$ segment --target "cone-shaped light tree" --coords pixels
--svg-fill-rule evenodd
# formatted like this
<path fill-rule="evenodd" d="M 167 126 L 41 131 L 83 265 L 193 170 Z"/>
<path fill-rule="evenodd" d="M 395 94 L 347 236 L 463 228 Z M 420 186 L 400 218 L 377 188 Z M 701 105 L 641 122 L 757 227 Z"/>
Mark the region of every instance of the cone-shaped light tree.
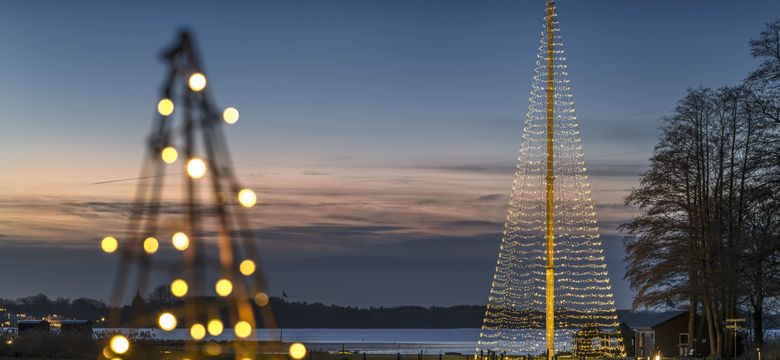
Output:
<path fill-rule="evenodd" d="M 490 351 L 512 355 L 531 354 L 545 354 L 550 358 L 558 351 L 572 351 L 581 356 L 602 358 L 624 356 L 624 350 L 593 204 L 559 28 L 555 1 L 548 0 L 536 65 L 508 213 L 477 351 Z"/>
<path fill-rule="evenodd" d="M 168 70 L 159 94 L 152 130 L 146 143 L 146 150 L 126 233 L 102 239 L 101 246 L 106 253 L 118 252 L 119 262 L 111 303 L 118 309 L 129 292 L 145 293 L 153 272 L 160 272 L 169 285 L 165 295 L 171 299 L 161 314 L 135 314 L 129 319 L 117 310 L 110 315 L 109 326 L 129 325 L 146 327 L 155 322 L 165 332 L 184 326 L 190 335 L 187 350 L 199 355 L 198 349 L 209 337 L 222 335 L 223 329 L 231 329 L 236 340 L 251 338 L 254 328 L 261 326 L 268 328 L 276 327 L 268 302 L 268 294 L 248 213 L 258 200 L 253 190 L 242 187 L 235 173 L 222 128 L 237 123 L 239 116 L 238 110 L 232 107 L 222 109 L 215 105 L 205 73 L 190 33 L 183 30 L 175 44 L 163 52 L 162 57 Z M 257 342 L 237 341 L 232 343 L 232 351 L 238 359 L 255 357 Z M 132 351 L 131 343 L 117 334 L 121 351 Z"/>

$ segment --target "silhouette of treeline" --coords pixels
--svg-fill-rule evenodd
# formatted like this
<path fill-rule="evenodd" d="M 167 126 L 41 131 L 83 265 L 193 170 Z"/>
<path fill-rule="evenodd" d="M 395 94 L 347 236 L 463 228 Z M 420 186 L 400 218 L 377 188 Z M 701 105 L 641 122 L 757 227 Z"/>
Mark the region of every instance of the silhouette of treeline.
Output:
<path fill-rule="evenodd" d="M 282 301 L 282 298 L 272 297 L 267 306 L 271 307 L 277 325 L 282 324 L 287 328 L 473 328 L 481 326 L 485 308 L 478 305 L 463 305 L 444 307 L 401 306 L 397 307 L 369 307 L 365 308 L 317 303 Z M 15 314 L 19 313 L 38 318 L 54 314 L 67 318 L 93 320 L 109 317 L 110 308 L 104 301 L 85 298 L 71 299 L 64 298 L 50 299 L 45 295 L 39 294 L 14 300 L 0 298 L 0 306 Z M 131 305 L 122 306 L 122 319 L 118 326 L 137 327 L 153 327 L 159 314 L 165 311 L 171 312 L 178 316 L 183 316 L 183 301 L 215 305 L 222 309 L 222 317 L 227 319 L 227 308 L 224 300 L 216 297 L 189 297 L 183 300 L 172 297 L 165 286 L 157 289 L 145 297 L 146 304 L 142 316 L 135 315 Z M 258 317 L 256 323 L 260 328 L 264 322 Z"/>

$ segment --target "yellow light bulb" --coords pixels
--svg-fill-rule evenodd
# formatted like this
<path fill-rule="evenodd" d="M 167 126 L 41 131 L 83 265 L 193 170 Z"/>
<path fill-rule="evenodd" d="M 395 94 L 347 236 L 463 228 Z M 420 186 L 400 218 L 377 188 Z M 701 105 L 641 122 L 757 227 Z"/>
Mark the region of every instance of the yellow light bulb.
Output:
<path fill-rule="evenodd" d="M 186 281 L 182 279 L 175 279 L 175 280 L 171 282 L 170 289 L 172 294 L 177 297 L 183 297 L 187 294 L 188 290 L 188 285 Z"/>
<path fill-rule="evenodd" d="M 113 358 L 114 355 L 112 351 L 109 346 L 105 346 L 102 350 L 102 354 L 106 359 L 110 359 Z"/>
<path fill-rule="evenodd" d="M 269 302 L 269 297 L 266 293 L 262 292 L 258 292 L 255 296 L 254 299 L 255 303 L 259 306 L 264 306 L 268 304 Z"/>
<path fill-rule="evenodd" d="M 224 328 L 222 323 L 219 319 L 216 319 L 209 321 L 207 325 L 208 332 L 213 336 L 217 336 L 221 334 Z"/>
<path fill-rule="evenodd" d="M 251 207 L 255 205 L 257 200 L 256 195 L 252 190 L 248 189 L 244 189 L 240 190 L 238 194 L 238 199 L 242 206 L 247 207 Z"/>
<path fill-rule="evenodd" d="M 297 360 L 302 359 L 305 357 L 307 350 L 305 346 L 301 343 L 293 343 L 289 348 L 289 353 L 292 358 Z"/>
<path fill-rule="evenodd" d="M 177 321 L 176 317 L 172 314 L 167 312 L 160 315 L 158 319 L 158 324 L 161 329 L 165 331 L 170 331 L 176 328 Z"/>
<path fill-rule="evenodd" d="M 242 275 L 248 276 L 252 275 L 255 271 L 256 270 L 256 266 L 255 262 L 249 259 L 245 259 L 240 263 L 239 268 L 240 271 Z"/>
<path fill-rule="evenodd" d="M 172 114 L 174 110 L 174 104 L 170 99 L 166 98 L 165 98 L 163 99 L 162 99 L 158 102 L 157 109 L 159 113 L 160 114 L 164 116 L 168 116 Z"/>
<path fill-rule="evenodd" d="M 181 232 L 176 232 L 172 237 L 172 243 L 174 247 L 178 250 L 182 251 L 186 250 L 189 246 L 189 239 L 187 235 L 185 233 Z"/>
<path fill-rule="evenodd" d="M 117 239 L 111 236 L 107 236 L 102 239 L 101 243 L 101 247 L 103 251 L 107 253 L 111 253 L 115 252 L 118 248 L 118 243 Z"/>
<path fill-rule="evenodd" d="M 231 281 L 227 279 L 221 279 L 217 281 L 215 285 L 215 289 L 217 294 L 223 297 L 229 296 L 233 289 L 233 285 Z"/>
<path fill-rule="evenodd" d="M 190 335 L 193 339 L 198 340 L 200 340 L 204 338 L 206 333 L 206 329 L 205 328 L 202 324 L 196 323 L 190 328 Z"/>
<path fill-rule="evenodd" d="M 152 237 L 148 237 L 144 240 L 143 247 L 144 249 L 147 254 L 153 254 L 158 250 L 159 246 L 159 244 L 156 238 Z"/>
<path fill-rule="evenodd" d="M 178 158 L 178 154 L 175 148 L 169 146 L 164 148 L 161 152 L 161 157 L 164 162 L 168 164 L 174 163 L 177 159 Z"/>
<path fill-rule="evenodd" d="M 129 350 L 130 345 L 129 341 L 125 336 L 121 335 L 116 335 L 111 338 L 110 343 L 110 347 L 113 352 L 117 354 L 123 354 Z"/>
<path fill-rule="evenodd" d="M 234 332 L 237 337 L 241 338 L 245 338 L 249 337 L 252 333 L 253 329 L 250 323 L 246 321 L 240 321 L 235 324 L 234 328 Z"/>
<path fill-rule="evenodd" d="M 239 117 L 239 113 L 237 109 L 233 107 L 227 107 L 223 112 L 223 120 L 228 124 L 234 124 L 238 121 Z"/>
<path fill-rule="evenodd" d="M 209 342 L 204 345 L 203 351 L 206 355 L 214 357 L 220 355 L 222 352 L 222 347 L 219 343 L 213 342 Z"/>
<path fill-rule="evenodd" d="M 207 81 L 205 76 L 201 73 L 193 73 L 189 78 L 189 79 L 188 83 L 191 90 L 197 92 L 201 91 L 206 87 Z"/>
<path fill-rule="evenodd" d="M 198 158 L 192 158 L 187 162 L 186 169 L 189 176 L 194 179 L 198 179 L 202 178 L 205 174 L 206 170 L 206 163 L 202 160 Z"/>

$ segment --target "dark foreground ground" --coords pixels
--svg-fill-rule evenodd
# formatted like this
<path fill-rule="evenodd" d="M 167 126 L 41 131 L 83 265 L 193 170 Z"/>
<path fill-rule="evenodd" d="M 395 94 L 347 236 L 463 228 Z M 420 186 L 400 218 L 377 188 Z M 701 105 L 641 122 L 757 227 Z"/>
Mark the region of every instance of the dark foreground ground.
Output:
<path fill-rule="evenodd" d="M 0 336 L 0 360 L 23 359 L 77 359 L 100 360 L 197 360 L 201 359 L 218 360 L 292 360 L 288 353 L 289 343 L 271 342 L 205 342 L 159 341 L 147 339 L 131 339 L 131 348 L 126 354 L 113 354 L 108 347 L 108 338 L 95 339 L 89 336 L 81 336 L 44 333 L 46 334 L 26 334 L 22 336 Z M 327 352 L 315 350 L 309 351 L 302 360 L 474 360 L 474 355 L 466 354 L 432 354 L 428 353 L 414 354 L 399 354 L 390 352 L 385 354 L 354 352 L 347 351 Z M 762 352 L 761 360 L 780 360 L 780 341 L 770 341 Z M 527 358 L 490 358 L 486 356 L 481 360 L 543 360 L 543 357 Z M 581 360 L 571 356 L 559 356 L 558 360 Z M 756 359 L 755 354 L 749 354 L 745 359 Z"/>

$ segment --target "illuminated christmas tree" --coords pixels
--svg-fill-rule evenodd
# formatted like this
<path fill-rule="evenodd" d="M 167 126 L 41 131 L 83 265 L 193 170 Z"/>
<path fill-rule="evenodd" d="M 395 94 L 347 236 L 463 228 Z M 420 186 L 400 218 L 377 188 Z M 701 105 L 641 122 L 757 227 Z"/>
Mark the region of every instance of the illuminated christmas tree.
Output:
<path fill-rule="evenodd" d="M 539 49 L 508 213 L 478 346 L 477 352 L 492 351 L 512 355 L 545 354 L 550 358 L 557 352 L 573 352 L 579 356 L 605 358 L 625 355 L 601 242 L 584 159 L 554 0 L 548 0 Z"/>
<path fill-rule="evenodd" d="M 255 205 L 257 198 L 253 191 L 240 185 L 230 158 L 222 128 L 237 123 L 239 111 L 232 107 L 221 109 L 214 104 L 204 71 L 191 36 L 184 30 L 176 43 L 162 54 L 168 70 L 159 95 L 154 122 L 146 144 L 146 150 L 126 233 L 102 238 L 101 247 L 107 253 L 119 252 L 120 258 L 112 299 L 112 306 L 121 306 L 127 291 L 145 293 L 152 272 L 161 272 L 170 280 L 163 298 L 175 299 L 168 302 L 170 306 L 155 314 L 134 314 L 130 320 L 118 311 L 111 313 L 108 326 L 127 325 L 145 327 L 153 323 L 165 332 L 178 328 L 187 328 L 190 339 L 187 346 L 193 357 L 221 352 L 220 345 L 202 341 L 225 333 L 234 340 L 229 351 L 238 359 L 255 359 L 257 342 L 240 340 L 251 338 L 256 327 L 275 328 L 274 318 L 268 305 L 269 298 L 258 260 L 258 253 L 247 211 Z M 131 343 L 126 336 L 116 335 L 103 352 L 109 358 L 132 354 Z M 291 355 L 294 359 L 302 358 L 301 344 L 293 344 Z M 135 281 L 130 281 L 131 273 L 135 273 Z"/>

